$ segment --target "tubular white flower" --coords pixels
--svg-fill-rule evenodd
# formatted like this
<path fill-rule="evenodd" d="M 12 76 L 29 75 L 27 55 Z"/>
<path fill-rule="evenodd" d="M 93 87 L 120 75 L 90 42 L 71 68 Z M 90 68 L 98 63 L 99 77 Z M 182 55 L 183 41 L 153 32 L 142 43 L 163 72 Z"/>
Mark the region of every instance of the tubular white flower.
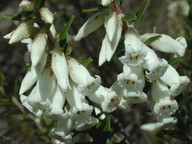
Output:
<path fill-rule="evenodd" d="M 46 52 L 47 42 L 47 34 L 45 32 L 41 32 L 37 34 L 33 41 L 32 46 L 31 57 L 32 65 L 35 66 L 38 64 L 44 54 L 48 52 Z"/>
<path fill-rule="evenodd" d="M 66 92 L 69 87 L 70 87 L 69 80 L 68 67 L 66 59 L 64 53 L 60 50 L 58 45 L 57 44 L 52 52 L 52 61 L 51 66 L 56 77 L 57 81 L 58 84 L 63 91 Z"/>
<path fill-rule="evenodd" d="M 106 30 L 106 34 L 109 41 L 111 42 L 113 39 L 115 35 L 116 30 L 118 25 L 118 17 L 116 12 L 112 10 L 114 9 L 110 8 L 106 11 L 105 16 L 106 14 L 104 24 Z"/>
<path fill-rule="evenodd" d="M 155 123 L 147 123 L 142 125 L 141 124 L 141 129 L 147 131 L 155 131 L 156 130 Z"/>
<path fill-rule="evenodd" d="M 165 115 L 167 116 L 173 114 L 178 109 L 178 105 L 176 100 L 171 100 L 169 94 L 169 90 L 167 86 L 163 83 L 159 81 L 156 81 L 152 83 L 152 87 L 151 94 L 152 98 L 154 101 L 155 102 L 153 110 L 155 113 L 161 116 L 165 116 Z"/>
<path fill-rule="evenodd" d="M 168 64 L 166 60 L 164 59 L 159 59 L 154 51 L 146 46 L 147 51 L 148 51 L 146 56 L 146 60 L 147 60 L 144 66 L 143 67 L 149 71 L 147 72 L 146 70 L 146 77 L 147 77 L 149 81 L 156 80 L 164 74 L 168 67 Z"/>
<path fill-rule="evenodd" d="M 73 119 L 72 121 L 71 118 L 67 117 L 63 118 L 61 117 L 57 120 L 56 125 L 56 126 L 50 130 L 49 134 L 50 136 L 63 142 L 67 142 L 68 143 L 72 142 L 72 138 L 73 134 L 71 131 L 73 127 L 74 123 Z"/>
<path fill-rule="evenodd" d="M 140 39 L 138 34 L 135 29 L 132 28 L 128 30 L 125 35 L 124 46 L 125 44 L 125 55 L 119 58 L 123 64 L 130 66 L 141 66 L 146 60 L 144 59 L 147 53 L 146 49 L 142 47 L 144 46 L 142 45 L 144 45 Z"/>
<path fill-rule="evenodd" d="M 141 86 L 143 82 L 137 78 L 137 75 L 133 73 L 130 74 L 122 73 L 117 76 L 118 83 L 120 86 L 125 88 L 129 91 L 136 91 L 142 89 Z"/>
<path fill-rule="evenodd" d="M 92 77 L 89 72 L 84 66 L 79 63 L 74 59 L 73 58 L 69 58 L 68 60 L 69 70 L 69 74 L 71 79 L 77 84 L 78 84 L 78 88 L 83 95 L 87 96 L 97 90 L 101 83 L 101 80 L 99 76 L 96 76 L 96 78 Z"/>
<path fill-rule="evenodd" d="M 107 49 L 111 49 L 111 47 L 109 41 L 107 37 L 107 35 L 105 35 L 104 40 L 103 38 L 101 49 L 99 55 L 99 66 L 100 66 L 105 62 L 107 61 Z"/>
<path fill-rule="evenodd" d="M 13 31 L 9 33 L 2 37 L 5 39 L 11 39 L 12 36 L 15 31 L 14 29 Z"/>
<path fill-rule="evenodd" d="M 117 93 L 109 89 L 102 86 L 101 86 L 98 88 L 99 89 L 94 92 L 96 93 L 92 93 L 94 94 L 88 96 L 89 99 L 94 102 L 100 105 L 101 105 L 102 110 L 108 113 L 109 113 L 115 110 L 118 105 L 120 101 L 120 97 L 116 94 Z"/>
<path fill-rule="evenodd" d="M 68 90 L 66 94 L 66 98 L 71 108 L 69 111 L 69 114 L 71 118 L 75 120 L 80 119 L 85 117 L 90 116 L 93 110 L 93 106 L 90 106 L 87 102 L 84 95 L 80 94 L 76 86 L 76 84 L 72 83 L 71 86 L 71 90 Z"/>
<path fill-rule="evenodd" d="M 74 39 L 75 41 L 79 41 L 83 38 L 90 34 L 91 33 L 96 30 L 103 25 L 104 21 L 104 16 L 103 12 L 99 12 L 95 14 L 89 18 L 86 22 L 80 29 Z"/>
<path fill-rule="evenodd" d="M 117 108 L 125 112 L 130 112 L 132 108 L 132 106 L 129 102 L 122 98 L 121 98 L 120 102 Z"/>
<path fill-rule="evenodd" d="M 53 37 L 56 38 L 57 34 L 54 24 L 52 24 L 50 28 L 50 31 Z"/>
<path fill-rule="evenodd" d="M 46 109 L 45 115 L 50 118 L 55 119 L 56 119 L 60 116 L 64 115 L 64 112 L 63 107 L 65 103 L 65 93 L 62 91 L 61 90 L 59 86 L 57 86 L 55 91 L 53 95 L 49 98 L 51 103 L 51 108 L 47 110 Z"/>
<path fill-rule="evenodd" d="M 40 9 L 40 12 L 41 18 L 44 22 L 52 24 L 54 19 L 53 13 L 47 8 L 44 7 Z"/>
<path fill-rule="evenodd" d="M 177 119 L 174 117 L 169 116 L 165 117 L 158 116 L 160 117 L 157 118 L 157 122 L 155 124 L 155 128 L 162 128 L 167 127 L 176 123 L 177 123 Z"/>
<path fill-rule="evenodd" d="M 9 42 L 9 44 L 12 44 L 18 42 L 23 39 L 30 37 L 31 32 L 33 24 L 34 23 L 30 21 L 30 22 L 21 23 L 14 32 L 13 32 Z"/>
<path fill-rule="evenodd" d="M 121 94 L 121 95 L 128 103 L 133 104 L 141 103 L 146 101 L 147 100 L 147 96 L 144 92 L 140 91 L 129 91 L 126 89 L 124 89 Z"/>
<path fill-rule="evenodd" d="M 186 88 L 190 81 L 188 77 L 186 76 L 180 76 L 176 70 L 175 70 L 170 64 L 168 68 L 162 77 L 160 77 L 160 80 L 169 86 L 170 86 L 170 90 L 169 95 L 174 96 L 176 96 L 182 93 Z"/>
<path fill-rule="evenodd" d="M 53 93 L 54 95 L 54 92 L 56 88 L 55 76 L 53 74 L 52 70 L 49 68 L 45 68 L 47 69 L 44 69 L 42 73 L 39 75 L 37 83 L 35 87 L 36 89 L 36 95 L 32 96 L 34 97 L 29 97 L 28 100 L 29 104 L 32 106 L 36 107 L 40 109 L 45 110 L 49 109 L 51 104 L 49 98 Z"/>
<path fill-rule="evenodd" d="M 24 11 L 33 11 L 34 9 L 34 3 L 31 2 L 27 0 L 22 0 L 20 4 L 19 5 L 20 8 Z"/>
<path fill-rule="evenodd" d="M 37 115 L 41 114 L 42 111 L 35 107 L 31 106 L 28 102 L 28 97 L 33 97 L 33 95 L 37 94 L 36 93 L 36 89 L 33 89 L 29 95 L 27 98 L 27 96 L 23 95 L 20 96 L 20 100 L 24 107 L 30 111 L 31 112 Z"/>
<path fill-rule="evenodd" d="M 114 0 L 102 0 L 101 3 L 103 6 L 107 6 L 111 4 Z"/>
<path fill-rule="evenodd" d="M 46 52 L 44 52 L 41 57 L 41 58 L 36 66 L 35 67 L 32 63 L 31 68 L 31 70 L 34 78 L 38 76 L 43 70 L 46 64 L 47 60 L 48 53 Z"/>
<path fill-rule="evenodd" d="M 35 77 L 34 78 L 31 70 L 28 70 L 24 78 L 23 79 L 22 84 L 21 82 L 21 86 L 19 91 L 19 95 L 23 94 L 24 93 L 30 89 L 35 83 L 37 80 L 37 76 Z"/>
<path fill-rule="evenodd" d="M 77 120 L 75 126 L 75 130 L 80 131 L 86 130 L 96 125 L 99 121 L 99 120 L 92 116 L 87 116 L 89 117 L 84 117 L 80 119 Z"/>
<path fill-rule="evenodd" d="M 106 48 L 107 60 L 109 62 L 114 54 L 117 48 L 117 46 L 120 40 L 122 31 L 122 27 L 123 25 L 121 20 L 122 16 L 122 14 L 119 14 L 117 17 L 116 27 L 114 31 L 115 32 L 114 35 L 113 34 L 111 41 L 109 38 L 109 42 L 110 46 L 109 48 Z M 110 30 L 106 28 L 106 32 L 108 31 L 112 31 Z"/>
<path fill-rule="evenodd" d="M 152 47 L 160 51 L 170 53 L 174 53 L 178 55 L 179 56 L 183 56 L 185 52 L 187 45 L 187 43 L 184 37 L 180 37 L 174 40 L 174 39 L 167 35 L 163 34 L 161 34 L 163 36 L 149 45 L 153 46 Z M 144 41 L 152 37 L 159 35 L 160 34 L 153 33 L 148 33 L 143 35 L 142 34 L 141 39 Z"/>

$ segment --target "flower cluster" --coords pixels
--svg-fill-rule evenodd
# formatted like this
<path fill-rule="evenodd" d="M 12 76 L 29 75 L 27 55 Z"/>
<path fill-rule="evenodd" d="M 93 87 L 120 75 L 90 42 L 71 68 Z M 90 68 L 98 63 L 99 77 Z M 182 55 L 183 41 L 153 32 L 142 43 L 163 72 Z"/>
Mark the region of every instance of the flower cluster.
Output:
<path fill-rule="evenodd" d="M 162 34 L 160 38 L 147 45 L 145 42 L 149 39 L 159 35 L 155 33 L 145 34 L 140 36 L 133 25 L 126 25 L 127 30 L 125 32 L 124 41 L 125 53 L 119 59 L 123 65 L 123 72 L 117 75 L 117 79 L 110 88 L 105 87 L 101 85 L 101 79 L 99 75 L 92 76 L 85 66 L 70 56 L 66 56 L 63 50 L 60 46 L 58 35 L 53 24 L 54 18 L 53 14 L 47 8 L 43 7 L 39 9 L 40 21 L 51 26 L 49 28 L 43 27 L 33 19 L 28 20 L 19 25 L 15 30 L 3 37 L 9 40 L 10 44 L 18 42 L 26 43 L 30 53 L 31 65 L 22 81 L 19 93 L 21 102 L 30 112 L 34 113 L 37 117 L 44 116 L 56 121 L 54 128 L 51 129 L 49 135 L 56 139 L 56 143 L 65 143 L 70 144 L 74 143 L 73 138 L 74 132 L 80 132 L 88 129 L 96 125 L 99 121 L 99 117 L 93 116 L 94 109 L 98 107 L 105 113 L 110 113 L 117 109 L 127 112 L 131 111 L 132 104 L 136 104 L 144 102 L 148 99 L 147 94 L 143 91 L 146 80 L 151 83 L 150 99 L 152 111 L 157 118 L 157 122 L 143 125 L 142 129 L 153 130 L 177 122 L 176 118 L 172 117 L 178 108 L 178 105 L 175 97 L 182 93 L 189 83 L 189 79 L 185 76 L 180 76 L 175 69 L 163 58 L 159 58 L 153 49 L 163 52 L 175 54 L 173 56 L 183 56 L 187 45 L 185 38 L 181 37 L 174 39 L 169 36 Z M 99 65 L 111 60 L 116 50 L 122 35 L 123 26 L 122 17 L 125 16 L 116 9 L 113 0 L 102 0 L 101 4 L 107 8 L 98 12 L 90 18 L 84 24 L 73 38 L 74 41 L 78 41 L 85 37 L 103 25 L 104 25 L 106 32 L 103 40 L 99 57 Z M 34 3 L 27 0 L 23 0 L 19 5 L 22 11 L 32 12 L 35 8 Z M 50 34 L 52 40 L 50 43 Z"/>

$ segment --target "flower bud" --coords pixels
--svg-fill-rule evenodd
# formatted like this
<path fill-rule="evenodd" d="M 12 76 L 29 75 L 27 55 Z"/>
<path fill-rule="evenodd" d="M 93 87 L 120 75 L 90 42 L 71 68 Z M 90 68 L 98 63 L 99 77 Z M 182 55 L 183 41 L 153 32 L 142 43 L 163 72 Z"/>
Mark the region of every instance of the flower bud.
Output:
<path fill-rule="evenodd" d="M 41 18 L 44 22 L 52 24 L 54 19 L 53 13 L 47 8 L 44 7 L 40 9 Z"/>
<path fill-rule="evenodd" d="M 33 11 L 34 9 L 34 4 L 31 2 L 27 0 L 22 0 L 22 1 L 19 5 L 19 6 L 22 10 L 23 11 Z"/>

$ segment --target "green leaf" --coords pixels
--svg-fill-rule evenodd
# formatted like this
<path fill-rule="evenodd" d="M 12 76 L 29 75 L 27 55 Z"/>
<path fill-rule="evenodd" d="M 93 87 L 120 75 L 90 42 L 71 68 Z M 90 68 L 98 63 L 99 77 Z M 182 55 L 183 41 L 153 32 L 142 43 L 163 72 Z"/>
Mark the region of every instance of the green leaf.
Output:
<path fill-rule="evenodd" d="M 11 15 L 2 15 L 3 18 L 14 20 L 21 20 L 22 16 L 21 14 L 13 14 Z"/>
<path fill-rule="evenodd" d="M 68 30 L 73 22 L 75 18 L 75 16 L 73 15 L 68 22 L 64 25 L 63 29 L 62 29 L 60 34 L 59 37 L 60 40 L 67 39 L 67 36 Z"/>
<path fill-rule="evenodd" d="M 147 46 L 148 45 L 161 38 L 162 36 L 163 35 L 158 35 L 153 37 L 152 37 L 148 39 L 144 42 Z"/>
<path fill-rule="evenodd" d="M 188 101 L 192 99 L 192 95 L 188 96 L 184 96 L 179 102 L 179 107 L 183 107 Z"/>
<path fill-rule="evenodd" d="M 86 68 L 91 62 L 92 64 L 93 59 L 91 58 L 86 59 L 85 60 L 78 62 L 81 64 L 85 66 Z"/>
<path fill-rule="evenodd" d="M 183 58 L 182 56 L 174 58 L 173 58 L 168 61 L 169 64 L 172 65 L 178 62 L 181 62 Z"/>
<path fill-rule="evenodd" d="M 96 5 L 96 6 L 91 8 L 82 10 L 82 13 L 88 13 L 97 11 L 103 9 L 107 8 L 106 7 L 102 5 Z"/>
<path fill-rule="evenodd" d="M 103 129 L 104 132 L 110 132 L 111 130 L 111 124 L 110 115 L 107 115 L 106 118 L 106 124 L 104 128 Z"/>
<path fill-rule="evenodd" d="M 134 13 L 130 12 L 130 13 L 125 14 L 124 18 L 123 16 L 122 19 L 124 21 L 132 21 L 137 19 L 137 17 Z"/>
<path fill-rule="evenodd" d="M 138 19 L 143 15 L 145 11 L 149 4 L 150 0 L 145 0 L 142 4 L 140 8 L 139 9 L 136 14 Z"/>

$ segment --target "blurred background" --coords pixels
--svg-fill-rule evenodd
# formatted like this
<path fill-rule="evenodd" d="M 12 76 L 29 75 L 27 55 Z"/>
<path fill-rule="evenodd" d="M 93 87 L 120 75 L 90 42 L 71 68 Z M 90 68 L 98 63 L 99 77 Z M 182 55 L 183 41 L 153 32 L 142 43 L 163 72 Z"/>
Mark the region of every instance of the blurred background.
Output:
<path fill-rule="evenodd" d="M 23 108 L 19 100 L 18 89 L 19 91 L 20 84 L 26 72 L 27 68 L 26 63 L 30 61 L 26 45 L 18 43 L 17 44 L 9 45 L 7 40 L 3 39 L 4 35 L 10 32 L 18 26 L 19 22 L 10 20 L 0 17 L 0 144 L 48 144 L 53 143 L 47 135 L 49 130 L 53 123 L 45 118 L 42 118 L 40 123 L 36 121 L 35 117 Z M 179 103 L 179 110 L 175 115 L 178 119 L 178 123 L 174 126 L 168 129 L 161 130 L 153 133 L 146 132 L 140 129 L 140 126 L 145 123 L 152 122 L 155 120 L 150 111 L 150 106 L 149 102 L 135 105 L 132 111 L 128 113 L 117 111 L 114 112 L 111 117 L 112 132 L 101 133 L 94 128 L 88 131 L 91 133 L 95 133 L 94 138 L 98 139 L 96 143 L 105 144 L 107 139 L 111 137 L 117 137 L 120 144 L 188 144 L 192 143 L 192 100 L 192 85 L 190 83 L 186 91 L 176 98 Z M 185 56 L 178 61 L 174 62 L 173 66 L 176 68 L 180 75 L 187 75 L 191 80 L 192 70 L 191 60 L 192 54 L 192 8 L 192 4 L 191 0 L 152 0 L 143 17 L 139 20 L 135 26 L 139 33 L 142 34 L 151 32 L 155 29 L 157 33 L 163 34 L 167 34 L 174 38 L 181 36 L 184 36 L 188 42 L 188 47 Z M 121 73 L 122 69 L 122 65 L 116 56 L 110 63 L 106 63 L 100 67 L 98 65 L 98 57 L 102 41 L 105 31 L 103 27 L 82 40 L 71 45 L 73 49 L 72 55 L 76 58 L 83 59 L 91 57 L 94 61 L 88 66 L 92 74 L 101 75 L 103 86 L 109 86 L 115 81 L 117 74 Z M 90 13 L 82 13 L 82 10 L 92 7 L 100 3 L 100 0 L 50 0 L 45 2 L 47 7 L 56 14 L 55 21 L 55 25 L 58 32 L 62 29 L 63 25 L 69 20 L 72 15 L 76 17 L 69 31 L 70 34 L 76 34 L 80 28 L 84 23 L 94 12 Z M 11 14 L 15 14 L 20 11 L 18 7 L 20 0 L 1 0 L 0 9 L 0 15 Z M 124 13 L 131 12 L 136 12 L 142 3 L 142 0 L 123 0 L 122 8 Z M 165 57 L 167 60 L 171 60 L 171 55 L 159 53 L 159 57 Z M 149 91 L 150 85 L 146 84 L 145 90 L 146 94 Z"/>

